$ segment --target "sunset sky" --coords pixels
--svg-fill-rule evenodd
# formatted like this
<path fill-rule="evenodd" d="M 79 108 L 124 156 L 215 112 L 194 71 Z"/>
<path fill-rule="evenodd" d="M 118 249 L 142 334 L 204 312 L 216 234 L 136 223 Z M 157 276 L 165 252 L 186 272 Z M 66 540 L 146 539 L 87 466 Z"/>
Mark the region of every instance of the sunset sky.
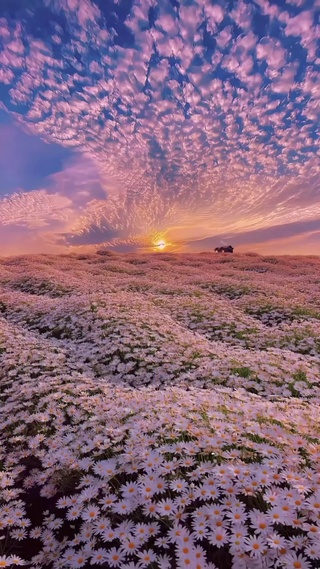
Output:
<path fill-rule="evenodd" d="M 160 250 L 200 252 L 231 243 L 237 251 L 256 251 L 263 254 L 320 254 L 320 192 L 319 125 L 320 95 L 320 0 L 258 1 L 166 0 L 0 0 L 0 255 L 40 252 L 92 251 L 105 247 L 124 252 Z"/>

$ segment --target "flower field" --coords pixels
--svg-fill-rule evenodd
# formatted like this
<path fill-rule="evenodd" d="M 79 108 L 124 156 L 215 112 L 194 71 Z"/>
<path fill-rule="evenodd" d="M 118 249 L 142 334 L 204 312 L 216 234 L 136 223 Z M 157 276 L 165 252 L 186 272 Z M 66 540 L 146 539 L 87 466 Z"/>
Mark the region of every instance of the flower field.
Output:
<path fill-rule="evenodd" d="M 89 255 L 45 255 L 0 258 L 0 568 L 24 565 L 31 569 L 93 568 L 148 569 L 318 569 L 320 560 L 320 257 L 263 257 L 252 254 L 185 254 L 121 255 L 102 253 Z"/>

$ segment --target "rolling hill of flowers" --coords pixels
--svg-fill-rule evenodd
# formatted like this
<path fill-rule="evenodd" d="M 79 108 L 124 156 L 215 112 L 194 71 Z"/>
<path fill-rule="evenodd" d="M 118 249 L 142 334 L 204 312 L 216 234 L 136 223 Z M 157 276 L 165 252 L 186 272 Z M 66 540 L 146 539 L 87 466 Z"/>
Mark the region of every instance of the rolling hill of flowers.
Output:
<path fill-rule="evenodd" d="M 317 569 L 320 563 L 320 257 L 263 257 L 253 254 L 188 254 L 118 255 L 103 251 L 91 255 L 33 256 L 0 258 L 0 568 L 24 565 L 31 569 L 93 568 L 148 569 Z"/>

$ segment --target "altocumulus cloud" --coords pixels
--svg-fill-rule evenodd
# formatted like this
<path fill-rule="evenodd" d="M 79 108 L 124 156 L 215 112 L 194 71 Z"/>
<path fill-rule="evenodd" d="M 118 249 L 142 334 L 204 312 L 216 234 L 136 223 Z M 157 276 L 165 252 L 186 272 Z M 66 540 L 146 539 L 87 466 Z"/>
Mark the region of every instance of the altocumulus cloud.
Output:
<path fill-rule="evenodd" d="M 145 246 L 160 235 L 183 235 L 185 241 L 197 231 L 197 239 L 228 233 L 234 234 L 320 218 L 319 168 L 319 83 L 320 59 L 316 57 L 319 31 L 319 0 L 293 0 L 275 3 L 264 0 L 230 2 L 154 0 L 35 0 L 31 7 L 15 0 L 3 0 L 0 9 L 0 92 L 4 109 L 30 133 L 69 150 L 73 157 L 55 177 L 55 192 L 51 191 L 52 177 L 42 190 L 19 192 L 0 201 L 0 218 L 13 227 L 39 220 L 39 207 L 43 207 L 51 242 L 70 247 L 101 244 L 118 247 Z M 21 204 L 29 200 L 23 215 Z M 72 170 L 72 179 L 63 184 Z M 86 174 L 85 163 L 92 174 Z"/>

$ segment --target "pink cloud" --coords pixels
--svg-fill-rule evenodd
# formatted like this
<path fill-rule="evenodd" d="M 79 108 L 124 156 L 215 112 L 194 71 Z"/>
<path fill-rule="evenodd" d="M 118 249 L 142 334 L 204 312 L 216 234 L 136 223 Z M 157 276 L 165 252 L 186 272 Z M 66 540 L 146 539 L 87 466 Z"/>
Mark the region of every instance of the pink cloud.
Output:
<path fill-rule="evenodd" d="M 297 64 L 290 64 L 285 68 L 281 74 L 273 80 L 272 85 L 272 90 L 277 93 L 289 93 L 291 89 L 295 88 L 295 78 L 297 71 Z"/>
<path fill-rule="evenodd" d="M 178 21 L 170 14 L 164 13 L 157 19 L 157 23 L 161 28 L 164 32 L 170 36 L 174 36 L 178 33 L 179 29 Z"/>
<path fill-rule="evenodd" d="M 229 44 L 232 39 L 232 30 L 231 26 L 228 26 L 222 30 L 218 35 L 216 38 L 217 44 L 220 48 L 224 48 Z"/>
<path fill-rule="evenodd" d="M 280 10 L 278 6 L 276 4 L 272 4 L 267 0 L 254 0 L 255 4 L 259 5 L 263 14 L 267 15 L 271 18 L 278 18 L 280 14 Z"/>
<path fill-rule="evenodd" d="M 12 82 L 15 76 L 13 71 L 8 67 L 2 67 L 4 68 L 0 68 L 0 83 L 2 83 L 6 85 L 10 85 Z"/>
<path fill-rule="evenodd" d="M 300 36 L 305 34 L 309 32 L 313 25 L 313 13 L 310 11 L 305 11 L 291 18 L 287 17 L 286 20 L 285 34 L 288 36 L 291 35 L 296 36 Z"/>
<path fill-rule="evenodd" d="M 269 67 L 273 70 L 279 70 L 285 65 L 287 56 L 287 52 L 283 47 L 280 41 L 272 38 L 263 38 L 256 47 L 257 58 L 261 60 L 265 59 Z"/>
<path fill-rule="evenodd" d="M 251 12 L 252 12 L 250 4 L 243 2 L 243 0 L 238 0 L 236 7 L 231 13 L 231 16 L 238 26 L 244 30 L 249 32 L 251 26 L 252 18 Z"/>
<path fill-rule="evenodd" d="M 224 17 L 224 11 L 222 7 L 218 4 L 212 4 L 207 1 L 204 8 L 206 18 L 208 27 L 211 32 L 215 33 L 217 29 L 217 24 L 219 24 L 223 21 Z"/>

